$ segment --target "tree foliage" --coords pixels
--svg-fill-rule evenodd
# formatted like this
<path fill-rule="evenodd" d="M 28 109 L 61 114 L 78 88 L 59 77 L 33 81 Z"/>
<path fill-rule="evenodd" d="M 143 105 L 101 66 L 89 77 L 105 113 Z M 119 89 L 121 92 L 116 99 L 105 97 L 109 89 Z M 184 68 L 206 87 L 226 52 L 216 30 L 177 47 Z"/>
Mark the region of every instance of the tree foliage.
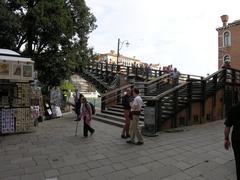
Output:
<path fill-rule="evenodd" d="M 96 19 L 87 6 L 84 0 L 4 0 L 0 0 L 0 48 L 5 48 L 14 50 L 24 55 L 32 58 L 35 62 L 35 67 L 38 72 L 40 81 L 47 85 L 54 85 L 59 84 L 62 79 L 67 79 L 76 69 L 80 69 L 90 59 L 93 54 L 93 50 L 88 47 L 88 36 L 96 27 L 95 23 Z"/>

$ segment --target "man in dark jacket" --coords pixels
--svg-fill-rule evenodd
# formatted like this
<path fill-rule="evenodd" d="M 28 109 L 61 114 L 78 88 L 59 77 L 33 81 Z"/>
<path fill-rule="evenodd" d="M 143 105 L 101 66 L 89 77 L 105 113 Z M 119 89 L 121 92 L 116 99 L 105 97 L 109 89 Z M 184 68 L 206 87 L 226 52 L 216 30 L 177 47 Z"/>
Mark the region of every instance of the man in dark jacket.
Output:
<path fill-rule="evenodd" d="M 229 110 L 225 123 L 225 128 L 224 132 L 225 138 L 224 146 L 227 151 L 229 149 L 231 144 L 229 138 L 230 130 L 232 126 L 233 128 L 231 139 L 233 149 L 235 158 L 236 168 L 237 176 L 237 180 L 240 180 L 240 103 L 238 103 L 238 104 L 234 106 Z"/>
<path fill-rule="evenodd" d="M 80 117 L 79 119 L 80 115 L 80 111 L 81 103 L 81 99 L 83 96 L 78 89 L 76 89 L 74 97 L 75 105 L 75 112 L 77 116 L 77 119 L 74 121 L 80 121 Z"/>
<path fill-rule="evenodd" d="M 124 108 L 124 112 L 125 124 L 123 128 L 121 136 L 122 138 L 126 138 L 130 137 L 129 133 L 130 119 L 129 119 L 131 107 L 130 104 L 132 98 L 131 94 L 131 90 L 129 87 L 125 93 L 125 94 L 122 98 L 122 104 Z"/>

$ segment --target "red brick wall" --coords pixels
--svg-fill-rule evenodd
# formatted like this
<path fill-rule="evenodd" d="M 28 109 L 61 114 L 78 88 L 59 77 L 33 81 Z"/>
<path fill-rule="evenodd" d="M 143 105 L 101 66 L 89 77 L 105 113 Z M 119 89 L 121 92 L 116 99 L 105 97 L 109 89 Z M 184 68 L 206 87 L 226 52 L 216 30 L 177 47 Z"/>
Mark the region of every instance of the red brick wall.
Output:
<path fill-rule="evenodd" d="M 221 68 L 221 66 L 223 63 L 223 59 L 224 55 L 229 54 L 231 58 L 231 65 L 233 68 L 240 69 L 240 25 L 235 25 L 226 29 L 222 29 L 218 31 L 218 67 Z M 228 30 L 230 32 L 231 36 L 231 46 L 229 47 L 223 47 L 223 33 Z"/>

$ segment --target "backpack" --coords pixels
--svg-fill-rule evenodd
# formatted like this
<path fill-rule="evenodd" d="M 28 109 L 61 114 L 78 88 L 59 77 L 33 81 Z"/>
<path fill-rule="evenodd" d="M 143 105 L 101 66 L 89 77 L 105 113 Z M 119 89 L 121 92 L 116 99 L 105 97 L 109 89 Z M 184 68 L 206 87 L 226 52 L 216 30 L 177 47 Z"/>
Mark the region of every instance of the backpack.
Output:
<path fill-rule="evenodd" d="M 91 107 L 92 111 L 93 116 L 95 113 L 95 106 L 90 102 L 88 102 Z"/>

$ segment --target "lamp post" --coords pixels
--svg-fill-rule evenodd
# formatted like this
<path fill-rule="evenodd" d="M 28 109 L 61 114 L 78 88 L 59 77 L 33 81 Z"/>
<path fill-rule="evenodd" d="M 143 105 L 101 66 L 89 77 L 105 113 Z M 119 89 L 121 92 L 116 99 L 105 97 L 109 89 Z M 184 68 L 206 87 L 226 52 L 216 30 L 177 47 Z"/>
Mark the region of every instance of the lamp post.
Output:
<path fill-rule="evenodd" d="M 124 44 L 126 44 L 127 48 L 129 46 L 129 42 L 126 40 L 125 40 L 121 42 L 120 39 L 121 38 L 118 38 L 118 42 L 117 51 L 117 66 L 119 63 L 119 54 L 120 56 L 119 52 Z"/>

